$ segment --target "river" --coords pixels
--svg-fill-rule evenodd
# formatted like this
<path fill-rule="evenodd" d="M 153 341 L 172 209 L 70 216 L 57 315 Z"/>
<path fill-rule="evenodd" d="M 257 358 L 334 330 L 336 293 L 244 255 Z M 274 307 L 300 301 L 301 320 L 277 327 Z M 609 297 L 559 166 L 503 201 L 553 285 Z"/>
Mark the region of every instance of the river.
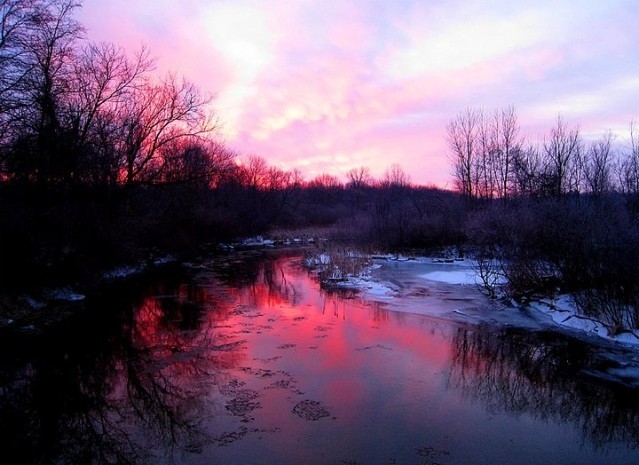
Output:
<path fill-rule="evenodd" d="M 472 325 L 406 312 L 391 311 L 383 303 L 367 301 L 353 292 L 325 292 L 301 265 L 296 252 L 246 252 L 202 261 L 185 272 L 176 272 L 129 288 L 113 287 L 88 300 L 86 309 L 62 327 L 32 341 L 3 341 L 0 359 L 0 436 L 4 463 L 297 464 L 466 464 L 470 465 L 529 464 L 639 464 L 639 397 L 636 390 L 586 375 L 600 362 L 590 345 L 552 330 L 525 330 L 503 325 Z"/>

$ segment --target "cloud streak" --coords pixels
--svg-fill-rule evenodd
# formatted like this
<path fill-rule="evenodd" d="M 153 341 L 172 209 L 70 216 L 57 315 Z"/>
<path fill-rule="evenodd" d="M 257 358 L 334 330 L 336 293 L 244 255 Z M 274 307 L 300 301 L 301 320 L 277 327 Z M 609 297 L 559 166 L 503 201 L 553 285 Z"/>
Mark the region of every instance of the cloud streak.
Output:
<path fill-rule="evenodd" d="M 633 0 L 615 0 L 607 2 L 560 0 L 511 2 L 507 0 L 443 1 L 387 1 L 243 0 L 130 1 L 114 0 L 86 3 L 81 18 L 93 39 L 113 41 L 132 49 L 145 42 L 159 57 L 160 71 L 173 70 L 194 80 L 201 88 L 217 95 L 216 104 L 228 144 L 239 152 L 260 155 L 276 166 L 301 169 L 309 178 L 323 172 L 341 176 L 352 167 L 367 166 L 379 177 L 391 163 L 400 163 L 416 182 L 446 185 L 451 181 L 444 138 L 445 123 L 464 107 L 477 105 L 489 108 L 516 105 L 523 128 L 533 133 L 551 126 L 558 111 L 572 124 L 580 124 L 586 133 L 622 128 L 637 116 L 639 63 L 639 14 Z"/>

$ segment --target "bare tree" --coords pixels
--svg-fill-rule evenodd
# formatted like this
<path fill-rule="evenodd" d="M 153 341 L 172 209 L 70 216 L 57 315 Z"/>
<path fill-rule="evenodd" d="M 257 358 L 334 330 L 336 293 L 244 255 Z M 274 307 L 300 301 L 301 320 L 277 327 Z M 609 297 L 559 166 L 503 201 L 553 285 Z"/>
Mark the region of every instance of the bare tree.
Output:
<path fill-rule="evenodd" d="M 588 151 L 585 161 L 585 177 L 588 189 L 593 195 L 598 196 L 608 192 L 612 189 L 611 167 L 612 161 L 612 153 L 611 146 L 615 136 L 609 131 L 596 141 L 592 142 Z"/>
<path fill-rule="evenodd" d="M 91 43 L 81 50 L 74 62 L 74 71 L 66 110 L 70 125 L 76 136 L 77 142 L 81 145 L 85 143 L 89 135 L 95 119 L 102 111 L 113 111 L 124 104 L 125 100 L 132 97 L 137 89 L 143 85 L 143 78 L 154 68 L 154 62 L 149 56 L 148 50 L 144 47 L 136 53 L 133 60 L 129 59 L 125 51 L 121 48 L 109 43 Z"/>
<path fill-rule="evenodd" d="M 627 195 L 635 195 L 639 193 L 639 129 L 634 121 L 629 124 L 629 137 L 627 150 L 617 169 L 619 180 L 619 184 L 623 193 Z"/>
<path fill-rule="evenodd" d="M 246 162 L 241 164 L 238 168 L 238 171 L 240 175 L 240 181 L 243 186 L 248 188 L 253 191 L 258 191 L 267 188 L 269 176 L 269 166 L 264 158 L 256 155 L 252 155 L 247 158 Z"/>
<path fill-rule="evenodd" d="M 544 181 L 544 166 L 542 157 L 539 148 L 534 146 L 522 147 L 513 153 L 511 172 L 512 185 L 512 189 L 515 194 L 524 195 L 537 195 L 542 193 Z"/>
<path fill-rule="evenodd" d="M 556 126 L 550 130 L 550 135 L 543 141 L 543 151 L 545 158 L 547 169 L 547 176 L 552 180 L 551 193 L 556 196 L 560 196 L 573 191 L 577 191 L 579 187 L 579 181 L 581 166 L 581 158 L 582 144 L 578 128 L 568 128 L 561 116 L 558 116 Z"/>
<path fill-rule="evenodd" d="M 162 148 L 161 183 L 186 183 L 204 188 L 209 188 L 218 184 L 220 178 L 233 168 L 234 153 L 218 142 L 210 139 L 195 138 L 191 139 L 178 139 Z"/>
<path fill-rule="evenodd" d="M 474 155 L 473 168 L 473 181 L 475 196 L 482 198 L 493 198 L 497 193 L 497 180 L 494 165 L 494 159 L 497 149 L 497 136 L 499 127 L 498 125 L 499 121 L 497 118 L 494 122 L 490 119 L 487 119 L 483 110 L 479 110 L 478 144 L 479 148 Z"/>
<path fill-rule="evenodd" d="M 113 181 L 113 171 L 121 166 L 117 151 L 112 149 L 118 144 L 114 137 L 122 135 L 115 129 L 120 122 L 119 117 L 128 100 L 133 98 L 137 89 L 143 85 L 154 64 L 145 48 L 136 52 L 133 59 L 129 59 L 124 50 L 112 44 L 106 43 L 95 44 L 91 43 L 81 50 L 74 61 L 73 78 L 69 94 L 62 104 L 62 118 L 68 141 L 67 150 L 73 152 L 78 161 L 78 179 L 104 182 L 108 180 Z"/>
<path fill-rule="evenodd" d="M 410 177 L 399 164 L 395 163 L 386 169 L 382 183 L 382 187 L 401 188 L 410 187 Z"/>
<path fill-rule="evenodd" d="M 353 168 L 347 172 L 348 186 L 354 188 L 363 188 L 368 187 L 372 184 L 373 180 L 369 168 L 365 167 L 360 167 L 358 168 Z"/>
<path fill-rule="evenodd" d="M 25 69 L 21 62 L 22 49 L 20 45 L 31 24 L 35 1 L 29 0 L 0 0 L 0 150 L 8 143 L 10 134 L 15 125 L 14 113 L 22 100 L 18 91 L 25 74 Z M 9 161 L 6 152 L 2 150 L 0 154 L 0 179 L 7 175 L 10 170 L 8 165 Z"/>
<path fill-rule="evenodd" d="M 123 181 L 128 184 L 142 181 L 153 182 L 162 163 L 161 157 L 162 149 L 180 139 L 189 139 L 205 135 L 215 130 L 216 125 L 209 107 L 212 98 L 202 95 L 194 85 L 185 80 L 179 80 L 173 75 L 169 75 L 156 85 L 148 79 L 144 84 L 135 87 L 133 94 L 122 107 L 119 117 L 123 123 L 120 137 L 121 151 L 124 160 Z"/>
<path fill-rule="evenodd" d="M 35 136 L 34 173 L 37 180 L 54 181 L 67 180 L 73 175 L 78 163 L 65 148 L 65 144 L 61 121 L 61 103 L 69 94 L 73 77 L 73 65 L 77 51 L 78 41 L 83 37 L 84 29 L 72 16 L 81 4 L 72 0 L 52 0 L 48 2 L 38 3 L 32 19 L 32 26 L 27 33 L 22 36 L 21 46 L 24 51 L 22 59 L 26 70 L 22 88 L 24 98 L 23 113 L 30 125 L 30 129 Z"/>
<path fill-rule="evenodd" d="M 519 136 L 520 129 L 514 107 L 511 106 L 495 112 L 492 121 L 492 130 L 494 143 L 493 155 L 491 161 L 497 186 L 497 195 L 505 199 L 509 194 L 514 160 L 521 150 L 522 142 Z"/>
<path fill-rule="evenodd" d="M 447 125 L 447 141 L 453 153 L 453 160 L 454 173 L 458 188 L 463 195 L 482 198 L 507 197 L 512 189 L 513 166 L 522 146 L 522 141 L 519 135 L 520 130 L 514 106 L 495 111 L 489 118 L 482 109 L 468 109 L 461 113 Z"/>
<path fill-rule="evenodd" d="M 335 176 L 325 173 L 324 173 L 307 182 L 307 186 L 312 188 L 329 189 L 339 189 L 343 188 L 342 182 Z"/>
<path fill-rule="evenodd" d="M 24 68 L 20 66 L 20 58 L 23 52 L 20 45 L 32 24 L 34 9 L 37 2 L 32 0 L 0 0 L 0 117 L 6 115 L 11 106 L 11 94 L 15 92 L 24 74 Z"/>
<path fill-rule="evenodd" d="M 446 129 L 448 145 L 452 152 L 452 160 L 455 179 L 458 189 L 462 195 L 468 198 L 473 197 L 476 193 L 476 167 L 475 162 L 480 149 L 478 141 L 478 133 L 480 129 L 482 114 L 480 110 L 469 108 L 459 114 L 447 124 Z"/>

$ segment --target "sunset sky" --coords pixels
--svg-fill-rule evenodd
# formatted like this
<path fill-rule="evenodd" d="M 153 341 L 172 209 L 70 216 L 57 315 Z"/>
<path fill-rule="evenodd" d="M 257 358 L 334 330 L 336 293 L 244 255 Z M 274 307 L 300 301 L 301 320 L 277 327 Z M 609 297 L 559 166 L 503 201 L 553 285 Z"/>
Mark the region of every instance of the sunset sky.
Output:
<path fill-rule="evenodd" d="M 173 71 L 194 81 L 202 90 L 216 94 L 215 106 L 227 145 L 242 154 L 262 155 L 271 164 L 287 170 L 299 168 L 308 179 L 324 172 L 341 176 L 354 167 L 367 166 L 377 178 L 393 163 L 399 163 L 416 183 L 453 187 L 445 139 L 445 123 L 470 105 L 491 109 L 515 105 L 524 134 L 536 139 L 550 128 L 559 112 L 570 125 L 579 125 L 585 138 L 598 136 L 609 129 L 619 133 L 621 141 L 631 120 L 639 118 L 639 5 L 636 0 L 128 0 L 87 0 L 79 16 L 92 40 L 114 42 L 132 50 L 146 43 L 158 59 L 158 71 Z"/>

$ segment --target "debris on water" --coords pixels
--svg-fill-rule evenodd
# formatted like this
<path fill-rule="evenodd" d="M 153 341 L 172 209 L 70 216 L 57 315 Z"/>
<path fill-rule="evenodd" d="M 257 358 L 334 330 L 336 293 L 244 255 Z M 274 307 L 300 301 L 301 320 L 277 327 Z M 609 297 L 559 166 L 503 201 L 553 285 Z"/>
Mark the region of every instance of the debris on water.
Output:
<path fill-rule="evenodd" d="M 393 350 L 392 348 L 379 344 L 377 344 L 373 346 L 368 346 L 361 348 L 357 348 L 356 350 L 358 351 L 362 351 L 369 350 L 377 348 L 385 350 Z"/>
<path fill-rule="evenodd" d="M 253 420 L 253 418 L 247 415 L 253 411 L 262 407 L 260 402 L 255 400 L 261 396 L 258 392 L 252 389 L 243 388 L 246 383 L 237 379 L 233 379 L 226 385 L 220 386 L 219 390 L 222 395 L 232 397 L 226 404 L 225 407 L 231 414 L 242 418 L 241 422 L 248 422 Z"/>
<path fill-rule="evenodd" d="M 227 352 L 232 351 L 236 349 L 240 346 L 246 343 L 247 341 L 243 339 L 244 340 L 241 340 L 229 343 L 221 344 L 213 346 L 210 350 L 215 351 L 222 351 Z"/>
<path fill-rule="evenodd" d="M 292 388 L 295 384 L 295 380 L 290 378 L 286 378 L 277 381 L 270 385 L 265 388 L 266 390 L 273 389 L 287 389 Z"/>
<path fill-rule="evenodd" d="M 292 412 L 306 420 L 315 421 L 325 417 L 331 416 L 326 408 L 318 401 L 307 399 L 300 402 L 293 408 Z"/>
<path fill-rule="evenodd" d="M 242 389 L 235 392 L 233 398 L 224 407 L 232 414 L 244 418 L 244 420 L 249 421 L 248 414 L 261 407 L 261 403 L 254 400 L 261 396 L 258 392 L 251 389 Z"/>
<path fill-rule="evenodd" d="M 249 434 L 264 433 L 275 433 L 281 431 L 281 428 L 276 427 L 272 428 L 263 429 L 255 428 L 248 428 L 242 425 L 237 431 L 231 432 L 227 432 L 223 433 L 212 440 L 215 443 L 219 446 L 226 447 L 234 442 L 242 439 Z"/>
<path fill-rule="evenodd" d="M 287 343 L 289 344 L 284 344 L 277 347 L 279 349 L 287 349 L 296 347 L 296 344 L 295 344 Z"/>
<path fill-rule="evenodd" d="M 273 356 L 275 357 L 265 358 L 255 358 L 252 360 L 266 363 L 273 362 L 278 360 L 282 358 L 281 356 Z"/>
<path fill-rule="evenodd" d="M 276 373 L 271 370 L 267 369 L 256 368 L 248 367 L 240 367 L 239 370 L 245 373 L 262 378 L 270 378 L 276 375 Z"/>
<path fill-rule="evenodd" d="M 214 442 L 221 446 L 227 446 L 238 440 L 239 440 L 246 436 L 250 431 L 247 427 L 241 427 L 238 431 L 230 432 L 226 432 L 214 439 Z"/>
<path fill-rule="evenodd" d="M 449 456 L 450 454 L 448 451 L 434 448 L 435 447 L 426 446 L 428 447 L 417 448 L 417 455 L 425 459 L 424 465 L 440 465 L 438 461 L 442 456 Z"/>

